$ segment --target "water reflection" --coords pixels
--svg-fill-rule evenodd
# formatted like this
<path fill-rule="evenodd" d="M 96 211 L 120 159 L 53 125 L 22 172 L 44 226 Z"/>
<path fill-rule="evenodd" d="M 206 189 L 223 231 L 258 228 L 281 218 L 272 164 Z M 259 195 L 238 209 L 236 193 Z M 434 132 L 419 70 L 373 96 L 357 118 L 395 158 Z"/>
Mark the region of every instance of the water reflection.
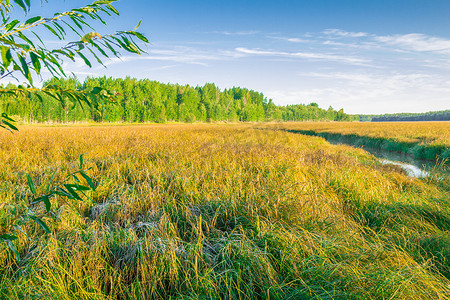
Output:
<path fill-rule="evenodd" d="M 382 164 L 388 164 L 400 166 L 403 170 L 405 170 L 408 175 L 408 176 L 418 178 L 424 178 L 428 176 L 429 176 L 429 172 L 427 172 L 411 164 L 402 163 L 400 162 L 383 159 L 379 159 Z"/>
<path fill-rule="evenodd" d="M 399 166 L 406 171 L 409 176 L 419 178 L 423 178 L 428 176 L 430 174 L 426 170 L 434 167 L 436 162 L 429 160 L 417 159 L 410 155 L 403 153 L 394 152 L 385 150 L 365 147 L 361 147 L 366 151 L 379 158 L 381 163 L 386 164 L 391 164 Z M 353 146 L 353 145 L 335 141 L 329 140 L 327 141 L 333 144 L 343 144 Z"/>

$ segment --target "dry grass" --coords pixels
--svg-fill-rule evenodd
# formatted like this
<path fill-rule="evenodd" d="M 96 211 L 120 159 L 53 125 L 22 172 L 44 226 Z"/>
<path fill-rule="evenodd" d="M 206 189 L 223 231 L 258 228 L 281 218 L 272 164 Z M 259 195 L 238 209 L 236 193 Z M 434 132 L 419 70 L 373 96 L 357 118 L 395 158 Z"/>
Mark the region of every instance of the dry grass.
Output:
<path fill-rule="evenodd" d="M 25 262 L 16 265 L 10 252 L 2 245 L 0 249 L 0 298 L 17 299 L 41 298 L 64 299 L 165 299 L 169 298 L 202 299 L 449 299 L 450 285 L 449 245 L 450 213 L 448 201 L 449 188 L 432 180 L 411 179 L 394 169 L 385 168 L 364 151 L 344 146 L 332 146 L 321 139 L 278 130 L 260 130 L 260 125 L 162 125 L 107 127 L 24 127 L 15 135 L 0 131 L 0 198 L 8 205 L 0 213 L 0 234 L 12 220 L 10 211 L 15 205 L 20 211 L 29 195 L 24 174 L 30 173 L 42 191 L 55 170 L 57 181 L 76 168 L 78 155 L 85 154 L 85 164 L 92 167 L 91 175 L 100 180 L 98 189 L 91 195 L 92 200 L 77 204 L 78 211 L 63 205 L 55 212 L 58 217 L 52 223 L 52 235 L 43 235 L 39 227 L 29 224 L 25 231 L 36 240 L 30 243 L 22 234 L 16 244 Z"/>
<path fill-rule="evenodd" d="M 286 130 L 297 131 L 301 133 L 306 133 L 310 132 L 328 138 L 346 138 L 351 144 L 361 145 L 409 153 L 419 158 L 423 158 L 434 159 L 438 157 L 446 159 L 450 159 L 450 122 L 394 122 L 380 123 L 376 122 L 372 123 L 358 122 L 314 122 L 292 123 L 284 123 L 276 125 L 269 125 L 269 127 L 275 127 Z"/>

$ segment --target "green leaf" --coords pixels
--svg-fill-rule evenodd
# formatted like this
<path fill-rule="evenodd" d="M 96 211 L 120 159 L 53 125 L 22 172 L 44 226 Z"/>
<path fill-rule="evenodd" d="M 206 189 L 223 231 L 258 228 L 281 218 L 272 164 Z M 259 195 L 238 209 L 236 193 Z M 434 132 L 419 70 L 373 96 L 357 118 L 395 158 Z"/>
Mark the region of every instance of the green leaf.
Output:
<path fill-rule="evenodd" d="M 29 69 L 28 64 L 23 56 L 19 55 L 19 57 L 18 57 L 21 64 L 23 73 L 25 77 L 26 77 L 31 84 L 32 84 L 32 78 Z"/>
<path fill-rule="evenodd" d="M 22 70 L 18 64 L 14 61 L 13 62 L 13 70 L 17 71 Z"/>
<path fill-rule="evenodd" d="M 16 33 L 18 34 L 18 36 L 34 48 L 35 47 L 33 42 L 21 32 Z"/>
<path fill-rule="evenodd" d="M 79 168 L 80 170 L 83 169 L 83 154 L 81 154 L 79 158 L 80 164 Z"/>
<path fill-rule="evenodd" d="M 28 215 L 31 219 L 35 221 L 46 233 L 51 233 L 49 228 L 44 221 L 43 221 L 39 218 L 35 216 L 31 215 Z"/>
<path fill-rule="evenodd" d="M 64 38 L 60 36 L 53 28 L 46 24 L 43 24 L 47 29 L 55 35 L 58 39 L 62 40 Z"/>
<path fill-rule="evenodd" d="M 6 242 L 11 251 L 14 253 L 16 261 L 20 262 L 21 258 L 20 260 L 20 255 L 17 249 L 14 244 L 13 244 L 11 240 L 6 240 Z"/>
<path fill-rule="evenodd" d="M 58 30 L 62 37 L 66 35 L 64 28 L 56 22 L 53 23 L 53 24 L 56 29 Z"/>
<path fill-rule="evenodd" d="M 74 199 L 74 195 L 73 197 L 70 193 L 59 187 L 56 187 L 56 189 L 55 194 L 66 197 L 70 199 Z"/>
<path fill-rule="evenodd" d="M 98 45 L 92 41 L 91 40 L 91 45 L 92 45 L 104 56 L 108 58 L 109 57 L 103 49 Z"/>
<path fill-rule="evenodd" d="M 118 11 L 110 4 L 107 4 L 108 8 L 109 10 L 110 8 L 110 12 L 111 10 L 114 14 L 119 15 L 120 15 Z"/>
<path fill-rule="evenodd" d="M 30 55 L 31 60 L 35 70 L 38 75 L 40 74 L 41 66 L 39 59 L 39 56 L 33 52 L 31 52 Z"/>
<path fill-rule="evenodd" d="M 99 87 L 94 87 L 91 92 L 93 94 L 99 94 L 103 89 Z"/>
<path fill-rule="evenodd" d="M 134 31 L 135 31 L 140 27 L 142 20 L 142 18 L 138 23 L 133 30 Z"/>
<path fill-rule="evenodd" d="M 16 122 L 16 121 L 9 117 L 6 113 L 2 113 L 1 115 L 3 118 L 8 120 L 12 122 Z"/>
<path fill-rule="evenodd" d="M 13 30 L 15 26 L 20 23 L 20 21 L 16 19 L 12 21 L 5 26 L 6 32 L 8 32 L 12 30 L 12 28 Z"/>
<path fill-rule="evenodd" d="M 14 2 L 20 6 L 26 13 L 27 9 L 27 8 L 25 4 L 22 0 L 14 0 Z"/>
<path fill-rule="evenodd" d="M 10 241 L 18 239 L 17 238 L 17 237 L 12 235 L 6 234 L 2 234 L 4 235 L 0 235 L 0 240 L 5 241 L 10 240 Z"/>
<path fill-rule="evenodd" d="M 7 126 L 13 130 L 19 131 L 18 130 L 18 128 L 9 122 L 4 120 L 2 120 L 3 123 L 7 125 Z"/>
<path fill-rule="evenodd" d="M 85 179 L 92 190 L 95 190 L 96 188 L 96 187 L 93 181 L 88 175 L 83 172 L 80 172 L 81 176 Z"/>
<path fill-rule="evenodd" d="M 12 60 L 12 55 L 10 49 L 10 47 L 4 46 L 0 46 L 1 47 L 1 51 L 2 63 L 5 69 L 11 64 Z"/>
<path fill-rule="evenodd" d="M 37 193 L 36 192 L 35 186 L 32 179 L 29 174 L 26 174 L 27 179 L 28 183 L 28 185 L 30 189 L 34 196 L 35 194 L 35 197 Z"/>
<path fill-rule="evenodd" d="M 81 197 L 77 194 L 73 187 L 69 184 L 64 184 L 64 186 L 69 193 L 76 199 L 82 201 Z"/>
<path fill-rule="evenodd" d="M 33 204 L 37 204 L 41 202 L 44 202 L 47 212 L 50 211 L 51 207 L 51 205 L 50 198 L 51 194 L 49 195 L 44 195 L 38 198 L 34 199 L 35 200 L 31 203 Z"/>
<path fill-rule="evenodd" d="M 88 59 L 80 52 L 77 51 L 78 55 L 84 60 L 85 64 L 89 66 L 90 67 L 92 67 L 92 65 Z"/>
<path fill-rule="evenodd" d="M 67 186 L 68 186 L 74 190 L 75 191 L 87 191 L 91 190 L 90 187 L 82 186 L 84 185 L 74 184 L 67 184 Z"/>
<path fill-rule="evenodd" d="M 42 40 L 39 36 L 40 35 L 38 35 L 34 32 L 33 31 L 31 32 L 35 37 L 36 35 L 36 37 L 40 42 L 44 47 L 44 42 Z"/>
<path fill-rule="evenodd" d="M 24 25 L 28 25 L 36 22 L 41 20 L 43 18 L 40 16 L 35 16 L 37 17 L 33 17 L 27 20 L 24 24 Z"/>
<path fill-rule="evenodd" d="M 105 38 L 104 42 L 110 51 L 117 57 L 119 57 L 119 54 L 110 43 L 111 42 L 108 42 Z"/>
<path fill-rule="evenodd" d="M 149 40 L 142 34 L 138 32 L 132 31 L 128 33 L 131 34 L 135 36 L 142 41 L 146 43 L 149 43 Z"/>
<path fill-rule="evenodd" d="M 77 18 L 73 16 L 70 16 L 71 19 L 77 27 L 81 30 L 83 30 L 83 28 L 82 23 L 81 25 L 78 19 L 77 21 Z"/>

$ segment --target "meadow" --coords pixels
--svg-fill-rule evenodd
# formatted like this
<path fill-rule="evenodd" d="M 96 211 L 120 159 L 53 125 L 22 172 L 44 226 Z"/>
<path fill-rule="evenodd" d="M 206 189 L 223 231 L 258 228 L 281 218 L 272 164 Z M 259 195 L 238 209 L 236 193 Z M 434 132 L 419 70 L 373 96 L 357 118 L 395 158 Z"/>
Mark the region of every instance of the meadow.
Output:
<path fill-rule="evenodd" d="M 434 174 L 424 179 L 409 178 L 399 167 L 380 164 L 377 159 L 363 150 L 341 145 L 331 145 L 322 138 L 299 134 L 297 130 L 313 130 L 313 126 L 334 127 L 335 123 L 296 124 L 187 124 L 120 126 L 73 126 L 63 127 L 23 126 L 18 133 L 0 132 L 0 234 L 13 231 L 20 237 L 14 241 L 22 259 L 19 263 L 6 246 L 0 243 L 0 299 L 416 299 L 450 299 L 450 208 L 449 204 L 450 182 L 448 175 Z M 98 186 L 84 201 L 67 201 L 61 197 L 53 198 L 53 215 L 44 214 L 43 206 L 39 208 L 52 233 L 46 234 L 37 223 L 28 223 L 20 233 L 12 226 L 15 216 L 25 211 L 32 194 L 27 184 L 26 173 L 34 179 L 37 194 L 43 193 L 50 181 L 62 182 L 67 174 L 77 169 L 80 154 Z M 423 134 L 432 143 L 449 144 L 448 134 L 430 130 Z M 405 134 L 404 139 L 415 138 Z"/>
<path fill-rule="evenodd" d="M 345 122 L 339 123 L 327 122 L 281 123 L 283 124 L 280 128 L 294 132 L 305 134 L 321 136 L 327 139 L 339 141 L 358 146 L 364 146 L 399 152 L 408 153 L 419 159 L 428 159 L 432 160 L 439 159 L 450 159 L 450 122 L 445 121 L 441 122 Z"/>

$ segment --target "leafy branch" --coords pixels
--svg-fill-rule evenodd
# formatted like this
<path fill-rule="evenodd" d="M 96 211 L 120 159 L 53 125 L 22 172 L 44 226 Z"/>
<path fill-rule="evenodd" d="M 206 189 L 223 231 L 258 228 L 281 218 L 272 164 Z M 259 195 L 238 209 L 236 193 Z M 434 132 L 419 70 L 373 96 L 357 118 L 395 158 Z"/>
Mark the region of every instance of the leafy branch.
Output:
<path fill-rule="evenodd" d="M 118 0 L 100 0 L 84 7 L 74 9 L 61 13 L 56 13 L 50 18 L 44 18 L 40 16 L 34 16 L 23 22 L 16 19 L 11 19 L 11 12 L 14 6 L 19 7 L 27 14 L 31 5 L 30 0 L 0 0 L 0 12 L 1 16 L 0 31 L 0 79 L 10 76 L 14 78 L 14 73 L 20 72 L 27 82 L 15 89 L 0 88 L 0 94 L 13 95 L 19 101 L 25 97 L 38 97 L 42 102 L 42 94 L 47 95 L 57 100 L 65 109 L 68 104 L 77 105 L 87 105 L 98 110 L 104 101 L 114 101 L 116 93 L 97 87 L 85 91 L 73 89 L 68 89 L 55 85 L 49 85 L 42 88 L 33 87 L 33 76 L 40 76 L 43 68 L 47 69 L 53 76 L 66 76 L 62 65 L 66 58 L 73 62 L 77 58 L 82 59 L 87 66 L 92 67 L 90 59 L 94 58 L 99 64 L 104 65 L 101 58 L 109 58 L 112 54 L 118 58 L 120 50 L 139 55 L 144 52 L 137 42 L 149 43 L 147 39 L 143 34 L 136 31 L 140 23 L 132 30 L 120 31 L 107 35 L 100 35 L 96 29 L 91 26 L 90 22 L 99 22 L 106 26 L 105 16 L 120 15 L 112 4 Z M 72 200 L 82 200 L 88 197 L 86 192 L 94 190 L 96 186 L 93 179 L 86 174 L 87 170 L 83 170 L 83 158 L 81 154 L 79 170 L 68 175 L 65 182 L 51 187 L 53 180 L 44 194 L 38 195 L 31 176 L 27 175 L 28 186 L 34 197 L 24 211 L 19 212 L 16 206 L 12 208 L 13 221 L 5 233 L 0 234 L 0 242 L 5 242 L 19 262 L 20 258 L 19 253 L 13 242 L 19 238 L 16 232 L 21 232 L 28 238 L 26 231 L 21 227 L 32 220 L 48 234 L 51 230 L 42 218 L 49 215 L 55 216 L 52 210 L 51 198 L 56 196 L 69 200 L 68 206 Z M 66 40 L 69 32 L 75 33 L 80 39 L 68 42 L 65 46 L 55 49 L 48 49 L 37 33 L 38 28 L 50 33 L 59 40 Z M 0 127 L 13 131 L 17 129 L 12 118 L 3 112 L 0 118 Z M 45 214 L 39 213 L 38 207 L 44 202 Z M 0 203 L 2 210 L 6 203 Z"/>
<path fill-rule="evenodd" d="M 31 240 L 27 234 L 24 226 L 31 221 L 36 223 L 45 233 L 49 234 L 52 232 L 43 217 L 51 217 L 56 218 L 56 214 L 52 208 L 52 204 L 51 199 L 57 195 L 71 207 L 71 203 L 64 200 L 75 201 L 82 201 L 90 198 L 87 192 L 96 190 L 97 183 L 88 175 L 88 171 L 92 168 L 84 169 L 83 155 L 80 155 L 79 160 L 80 164 L 78 170 L 66 176 L 66 180 L 60 184 L 54 185 L 53 183 L 54 173 L 50 182 L 47 186 L 45 193 L 39 195 L 35 185 L 31 177 L 27 174 L 27 180 L 29 188 L 33 196 L 29 202 L 29 204 L 25 209 L 24 213 L 19 212 L 20 208 L 12 205 L 6 208 L 11 210 L 14 216 L 11 223 L 7 229 L 7 233 L 0 235 L 0 241 L 5 242 L 8 247 L 14 254 L 16 261 L 20 261 L 20 255 L 16 247 L 13 242 L 18 239 L 18 234 L 22 234 L 29 240 Z M 41 202 L 45 208 L 44 213 L 40 207 Z M 0 205 L 3 210 L 4 203 Z"/>
<path fill-rule="evenodd" d="M 0 47 L 2 63 L 0 65 L 0 80 L 16 71 L 20 71 L 29 83 L 33 84 L 33 73 L 40 76 L 42 65 L 54 76 L 66 76 L 62 66 L 65 57 L 74 62 L 76 57 L 81 58 L 87 66 L 92 67 L 92 63 L 87 56 L 91 55 L 99 63 L 103 65 L 101 57 L 108 58 L 112 55 L 119 56 L 119 49 L 139 55 L 145 52 L 136 41 L 146 43 L 150 41 L 141 33 L 136 31 L 141 23 L 132 30 L 116 32 L 112 34 L 102 36 L 88 23 L 88 19 L 100 22 L 105 25 L 107 24 L 101 13 L 111 16 L 120 14 L 111 4 L 118 0 L 108 0 L 106 1 L 96 1 L 91 5 L 61 13 L 55 13 L 52 18 L 43 18 L 39 16 L 32 17 L 22 23 L 16 19 L 12 20 L 2 11 L 3 22 L 0 26 Z M 36 27 L 44 28 L 59 40 L 66 40 L 68 30 L 79 36 L 79 40 L 70 42 L 62 48 L 48 50 L 44 43 L 35 31 Z M 24 5 L 18 5 L 26 11 L 29 7 L 27 3 L 17 0 Z M 23 31 L 29 31 L 39 43 L 34 41 Z M 85 34 L 86 29 L 93 30 Z"/>

